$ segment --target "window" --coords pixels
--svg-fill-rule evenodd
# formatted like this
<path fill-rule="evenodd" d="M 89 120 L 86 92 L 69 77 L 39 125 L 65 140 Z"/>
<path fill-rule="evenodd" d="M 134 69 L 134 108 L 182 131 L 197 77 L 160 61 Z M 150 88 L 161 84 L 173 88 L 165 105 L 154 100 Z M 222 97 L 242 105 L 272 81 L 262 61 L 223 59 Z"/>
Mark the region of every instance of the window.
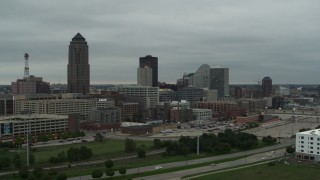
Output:
<path fill-rule="evenodd" d="M 301 152 L 304 152 L 304 150 L 301 150 Z"/>
<path fill-rule="evenodd" d="M 313 153 L 313 151 L 310 151 L 310 153 Z"/>
<path fill-rule="evenodd" d="M 310 142 L 310 144 L 313 144 L 313 142 Z"/>
<path fill-rule="evenodd" d="M 304 143 L 304 141 L 301 141 L 301 143 Z"/>
<path fill-rule="evenodd" d="M 304 139 L 304 136 L 300 136 L 301 139 Z"/>
<path fill-rule="evenodd" d="M 313 137 L 311 137 L 310 140 L 313 140 Z"/>

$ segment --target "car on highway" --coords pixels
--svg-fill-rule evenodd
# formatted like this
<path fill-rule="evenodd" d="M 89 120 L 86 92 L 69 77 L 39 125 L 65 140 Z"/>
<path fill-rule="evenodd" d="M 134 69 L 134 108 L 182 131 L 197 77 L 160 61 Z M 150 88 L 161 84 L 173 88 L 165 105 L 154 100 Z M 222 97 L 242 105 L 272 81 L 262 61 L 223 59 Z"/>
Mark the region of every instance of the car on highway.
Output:
<path fill-rule="evenodd" d="M 155 167 L 155 170 L 162 169 L 162 167 L 163 166 L 159 165 Z"/>

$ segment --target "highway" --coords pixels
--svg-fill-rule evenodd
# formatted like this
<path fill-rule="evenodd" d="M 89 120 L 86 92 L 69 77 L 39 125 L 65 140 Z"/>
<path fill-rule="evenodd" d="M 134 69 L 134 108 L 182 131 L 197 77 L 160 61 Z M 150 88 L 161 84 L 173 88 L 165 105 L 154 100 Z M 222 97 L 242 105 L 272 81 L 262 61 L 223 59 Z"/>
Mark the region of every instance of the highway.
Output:
<path fill-rule="evenodd" d="M 192 160 L 176 162 L 155 165 L 130 169 L 127 170 L 127 174 L 132 174 L 151 171 L 156 171 L 155 167 L 160 165 L 163 169 L 168 168 L 181 167 L 189 165 L 215 161 L 225 159 L 242 156 L 248 155 L 252 155 L 252 156 L 238 160 L 217 165 L 218 166 L 207 166 L 196 168 L 179 171 L 151 176 L 147 177 L 139 178 L 136 179 L 150 179 L 154 180 L 159 179 L 163 180 L 164 179 L 179 179 L 184 176 L 207 171 L 212 170 L 232 167 L 249 163 L 257 162 L 262 161 L 271 157 L 266 157 L 271 151 L 275 151 L 272 153 L 272 157 L 279 157 L 284 155 L 284 148 L 290 145 L 294 145 L 294 139 L 289 139 L 282 141 L 282 143 L 272 146 L 265 147 L 263 148 L 246 151 L 218 156 L 209 157 Z M 68 178 L 68 180 L 90 180 L 93 178 L 89 175 L 85 176 Z M 119 175 L 116 171 L 115 176 Z M 277 151 L 276 149 L 282 149 Z M 105 175 L 102 177 L 106 177 Z"/>

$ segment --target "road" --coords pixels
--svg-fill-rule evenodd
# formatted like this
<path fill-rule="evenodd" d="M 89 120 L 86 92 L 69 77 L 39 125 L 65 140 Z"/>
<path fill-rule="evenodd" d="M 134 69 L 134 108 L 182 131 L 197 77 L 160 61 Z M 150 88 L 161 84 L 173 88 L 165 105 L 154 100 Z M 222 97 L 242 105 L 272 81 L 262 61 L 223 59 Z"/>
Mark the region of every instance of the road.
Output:
<path fill-rule="evenodd" d="M 257 154 L 248 157 L 233 161 L 216 164 L 213 166 L 210 165 L 201 167 L 184 170 L 168 173 L 150 176 L 145 177 L 135 178 L 137 180 L 143 179 L 144 180 L 164 180 L 162 179 L 171 180 L 176 180 L 180 179 L 185 176 L 190 175 L 201 173 L 205 174 L 206 172 L 216 170 L 230 168 L 243 165 L 254 163 L 266 160 L 283 156 L 285 151 L 285 148 L 281 149 Z M 200 176 L 202 175 L 198 175 L 198 177 Z"/>
<path fill-rule="evenodd" d="M 189 165 L 202 163 L 215 161 L 225 159 L 242 156 L 249 155 L 253 155 L 253 156 L 235 161 L 230 162 L 228 163 L 224 163 L 220 165 L 216 167 L 207 166 L 203 167 L 199 167 L 205 169 L 210 167 L 209 171 L 210 170 L 214 170 L 214 168 L 224 167 L 224 164 L 228 165 L 228 164 L 233 162 L 234 166 L 239 165 L 245 163 L 250 163 L 261 160 L 265 156 L 266 152 L 276 151 L 274 150 L 287 147 L 294 144 L 294 139 L 287 139 L 286 141 L 282 141 L 282 143 L 272 146 L 241 152 L 230 154 L 223 155 L 219 156 L 209 157 L 192 160 L 160 164 L 158 164 L 162 166 L 162 169 L 167 168 L 181 167 Z M 150 177 L 143 177 L 143 179 L 162 179 L 160 180 L 167 179 L 171 179 L 171 177 L 175 178 L 179 176 L 179 178 L 183 176 L 187 175 L 188 172 L 194 172 L 190 174 L 195 174 L 198 168 L 193 168 L 195 169 L 190 169 L 186 170 L 163 174 L 155 175 Z M 127 170 L 127 174 L 133 174 L 137 173 L 142 172 L 154 171 L 157 165 L 152 165 L 154 166 L 149 166 L 137 168 L 129 169 Z M 68 178 L 68 180 L 90 180 L 92 179 L 90 175 L 85 176 Z M 275 153 L 275 155 L 279 156 L 284 154 L 283 149 L 282 152 Z M 114 176 L 119 176 L 118 172 L 116 172 Z M 259 154 L 260 155 L 254 155 L 252 154 Z M 232 167 L 230 164 L 228 167 Z M 136 179 L 142 179 L 141 177 Z"/>

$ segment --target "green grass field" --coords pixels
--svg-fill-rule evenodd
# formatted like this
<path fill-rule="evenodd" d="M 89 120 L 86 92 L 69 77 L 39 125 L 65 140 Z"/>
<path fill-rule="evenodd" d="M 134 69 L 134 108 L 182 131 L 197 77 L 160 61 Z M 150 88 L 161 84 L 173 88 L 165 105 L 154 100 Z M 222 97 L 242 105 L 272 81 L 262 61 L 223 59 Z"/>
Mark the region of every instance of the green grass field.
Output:
<path fill-rule="evenodd" d="M 49 162 L 49 158 L 53 156 L 55 156 L 60 152 L 65 151 L 65 154 L 70 147 L 76 147 L 85 146 L 91 149 L 93 153 L 93 158 L 91 159 L 103 159 L 117 157 L 121 157 L 125 155 L 124 150 L 124 141 L 122 140 L 113 140 L 107 139 L 102 142 L 103 143 L 97 142 L 92 142 L 72 144 L 55 146 L 47 147 L 31 147 L 30 151 L 34 154 L 36 161 L 37 164 L 46 164 Z M 153 143 L 152 141 L 135 141 L 137 146 L 137 147 L 143 144 L 146 146 L 147 151 L 152 149 Z M 2 151 L 1 151 L 0 156 L 1 157 L 9 157 L 11 160 L 16 152 Z M 20 154 L 24 163 L 25 163 L 26 152 L 24 148 L 20 150 Z"/>
<path fill-rule="evenodd" d="M 250 180 L 271 180 L 269 179 L 276 180 L 281 180 L 285 179 L 292 180 L 316 180 L 320 179 L 320 166 L 316 166 L 293 164 L 288 165 L 282 164 L 277 164 L 274 166 L 270 166 L 267 164 L 259 165 L 247 168 L 224 172 L 210 175 L 197 178 L 192 178 L 192 180 L 209 180 L 216 179 L 237 180 L 241 179 Z"/>

